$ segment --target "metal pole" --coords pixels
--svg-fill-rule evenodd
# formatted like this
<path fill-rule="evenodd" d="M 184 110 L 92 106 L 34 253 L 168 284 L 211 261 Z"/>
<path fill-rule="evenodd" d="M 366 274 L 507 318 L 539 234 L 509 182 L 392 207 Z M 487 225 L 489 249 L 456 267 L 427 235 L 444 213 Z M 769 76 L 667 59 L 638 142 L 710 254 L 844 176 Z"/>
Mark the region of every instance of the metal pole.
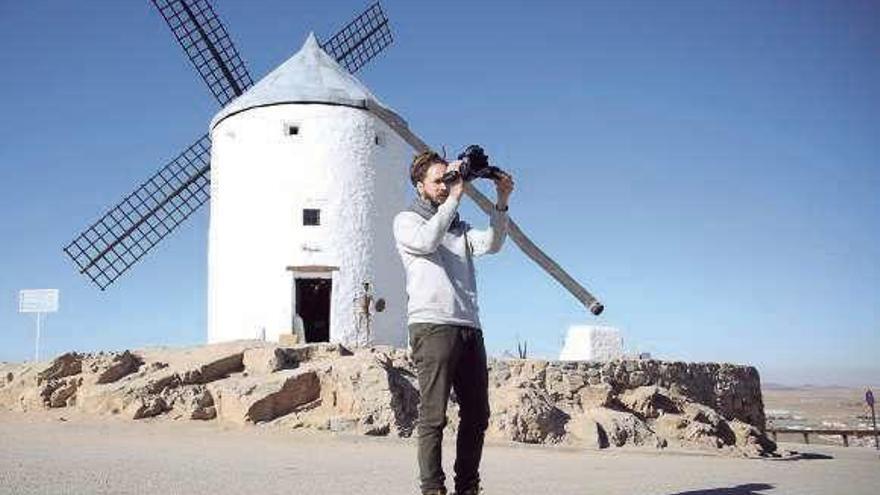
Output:
<path fill-rule="evenodd" d="M 36 316 L 36 328 L 35 351 L 35 357 L 34 361 L 39 363 L 39 353 L 40 333 L 41 313 L 37 311 Z"/>

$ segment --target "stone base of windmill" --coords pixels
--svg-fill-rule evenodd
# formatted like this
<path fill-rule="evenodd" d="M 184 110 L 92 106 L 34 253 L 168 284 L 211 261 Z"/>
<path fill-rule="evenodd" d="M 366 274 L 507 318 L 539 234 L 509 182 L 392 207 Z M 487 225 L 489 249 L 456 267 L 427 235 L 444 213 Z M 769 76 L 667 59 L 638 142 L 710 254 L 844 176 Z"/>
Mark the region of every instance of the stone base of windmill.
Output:
<path fill-rule="evenodd" d="M 367 435 L 409 437 L 415 432 L 419 395 L 414 366 L 406 351 L 388 346 L 350 350 L 338 344 L 305 344 L 286 346 L 258 341 L 241 341 L 183 349 L 159 348 L 96 354 L 68 353 L 44 364 L 0 364 L 0 408 L 15 411 L 73 410 L 84 414 L 142 420 L 201 420 L 246 425 L 270 423 L 284 428 L 305 428 Z M 526 360 L 491 360 L 489 364 L 491 416 L 487 439 L 538 444 L 558 444 L 597 448 L 640 447 L 690 449 L 749 456 L 776 456 L 776 446 L 764 433 L 764 414 L 758 374 L 754 368 L 727 364 L 622 360 L 603 363 Z M 448 434 L 454 434 L 459 420 L 454 396 L 448 412 Z"/>

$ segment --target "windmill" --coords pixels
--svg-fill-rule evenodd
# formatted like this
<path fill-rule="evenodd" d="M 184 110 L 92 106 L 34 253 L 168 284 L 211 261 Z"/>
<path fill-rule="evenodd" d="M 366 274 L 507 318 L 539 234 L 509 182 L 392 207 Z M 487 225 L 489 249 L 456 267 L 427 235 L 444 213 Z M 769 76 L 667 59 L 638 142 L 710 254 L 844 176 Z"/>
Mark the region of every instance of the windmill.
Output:
<path fill-rule="evenodd" d="M 228 162 L 227 170 L 234 170 L 241 160 L 228 158 L 233 152 L 220 153 L 226 139 L 246 142 L 243 146 L 254 146 L 247 136 L 253 126 L 269 117 L 283 124 L 278 132 L 288 138 L 300 135 L 300 120 L 312 118 L 304 109 L 318 107 L 329 112 L 343 112 L 349 129 L 340 139 L 346 140 L 369 131 L 371 144 L 385 147 L 386 151 L 367 151 L 360 171 L 367 174 L 384 173 L 375 160 L 407 162 L 400 149 L 428 150 L 428 146 L 409 129 L 405 121 L 375 98 L 353 75 L 392 42 L 388 21 L 379 3 L 373 4 L 328 40 L 320 43 L 312 34 L 296 55 L 255 85 L 230 37 L 208 0 L 151 0 L 222 109 L 211 122 L 211 132 L 202 136 L 71 241 L 64 250 L 81 272 L 103 291 L 211 198 L 212 220 L 209 244 L 209 285 L 226 288 L 236 285 L 225 268 L 212 271 L 212 259 L 231 259 L 225 254 L 212 255 L 234 241 L 213 242 L 236 237 L 225 225 L 230 221 L 214 219 L 216 212 L 236 210 L 217 197 L 219 182 L 225 182 L 222 197 L 236 196 L 227 192 L 242 178 L 218 179 L 219 163 Z M 336 238 L 338 244 L 368 244 L 358 256 L 326 257 L 318 235 L 317 247 L 304 241 L 297 246 L 299 262 L 285 266 L 293 275 L 294 286 L 286 289 L 295 301 L 273 317 L 271 325 L 279 327 L 279 317 L 295 329 L 298 317 L 330 302 L 311 303 L 308 295 L 332 293 L 335 301 L 354 300 L 343 289 L 369 283 L 379 289 L 372 277 L 398 276 L 381 266 L 359 267 L 357 261 L 388 258 L 375 234 L 363 234 L 381 209 L 368 200 L 363 209 L 341 213 L 330 208 L 330 238 L 341 229 L 348 233 Z M 242 304 L 242 293 L 209 287 L 209 342 L 267 334 L 259 318 L 232 318 L 221 311 Z M 517 245 L 596 315 L 604 309 L 597 300 L 523 234 L 514 221 L 509 222 L 509 235 Z M 345 328 L 352 327 L 330 319 L 327 309 L 305 323 L 306 340 L 352 341 L 361 338 Z M 296 212 L 302 211 L 302 223 L 296 227 L 308 237 L 317 230 L 304 227 L 321 225 L 321 203 L 333 200 L 318 197 L 313 204 L 296 203 Z M 272 141 L 280 151 L 333 169 L 325 152 L 311 147 L 307 157 L 276 136 Z M 388 328 L 404 328 L 397 302 L 402 288 L 388 280 Z M 485 211 L 491 211 L 493 204 L 470 184 L 465 191 Z M 402 345 L 400 336 L 382 333 L 378 319 L 373 336 L 380 342 Z M 239 329 L 211 331 L 212 313 L 216 322 L 231 320 Z M 279 90 L 290 90 L 290 77 L 298 84 L 295 101 L 277 95 Z M 237 246 L 236 256 L 260 257 Z M 266 117 L 267 107 L 286 111 Z M 285 204 L 284 223 L 294 207 Z M 269 328 L 269 335 L 280 335 L 284 329 Z M 254 310 L 240 307 L 239 314 L 252 314 Z M 254 222 L 246 220 L 235 224 L 244 228 Z M 274 284 L 283 277 L 274 273 L 270 282 Z M 388 194 L 403 201 L 398 190 Z M 331 322 L 340 330 L 327 332 Z M 354 314 L 342 308 L 337 314 Z M 350 271 L 358 271 L 356 281 Z M 356 163 L 363 152 L 352 158 Z M 367 222 L 359 227 L 358 218 Z M 249 280 L 262 285 L 263 280 Z M 270 162 L 278 157 L 265 157 Z"/>

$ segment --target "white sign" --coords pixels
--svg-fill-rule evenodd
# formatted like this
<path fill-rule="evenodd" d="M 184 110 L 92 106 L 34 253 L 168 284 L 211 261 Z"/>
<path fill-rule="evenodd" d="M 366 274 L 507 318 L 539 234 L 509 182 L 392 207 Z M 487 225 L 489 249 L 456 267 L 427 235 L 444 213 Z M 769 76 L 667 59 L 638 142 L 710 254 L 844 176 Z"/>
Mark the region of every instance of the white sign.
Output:
<path fill-rule="evenodd" d="M 19 308 L 19 313 L 48 313 L 58 311 L 58 299 L 59 293 L 58 289 L 31 289 L 20 291 Z"/>

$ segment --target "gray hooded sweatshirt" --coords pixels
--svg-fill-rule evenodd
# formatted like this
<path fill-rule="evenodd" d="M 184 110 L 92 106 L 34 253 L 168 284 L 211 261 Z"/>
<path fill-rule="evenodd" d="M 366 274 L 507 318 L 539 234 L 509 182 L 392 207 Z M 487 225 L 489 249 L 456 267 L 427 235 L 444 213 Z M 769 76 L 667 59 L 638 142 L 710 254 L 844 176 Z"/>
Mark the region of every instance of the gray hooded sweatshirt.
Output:
<path fill-rule="evenodd" d="M 450 196 L 431 217 L 426 219 L 419 212 L 409 210 L 399 213 L 394 220 L 394 232 L 397 248 L 402 259 L 406 274 L 408 299 L 408 323 L 427 323 L 450 324 L 481 328 L 479 313 L 473 257 L 495 253 L 500 250 L 506 237 L 507 227 L 507 213 L 495 210 L 490 216 L 490 226 L 484 230 L 473 229 L 465 222 L 457 221 L 457 210 L 459 202 Z"/>

